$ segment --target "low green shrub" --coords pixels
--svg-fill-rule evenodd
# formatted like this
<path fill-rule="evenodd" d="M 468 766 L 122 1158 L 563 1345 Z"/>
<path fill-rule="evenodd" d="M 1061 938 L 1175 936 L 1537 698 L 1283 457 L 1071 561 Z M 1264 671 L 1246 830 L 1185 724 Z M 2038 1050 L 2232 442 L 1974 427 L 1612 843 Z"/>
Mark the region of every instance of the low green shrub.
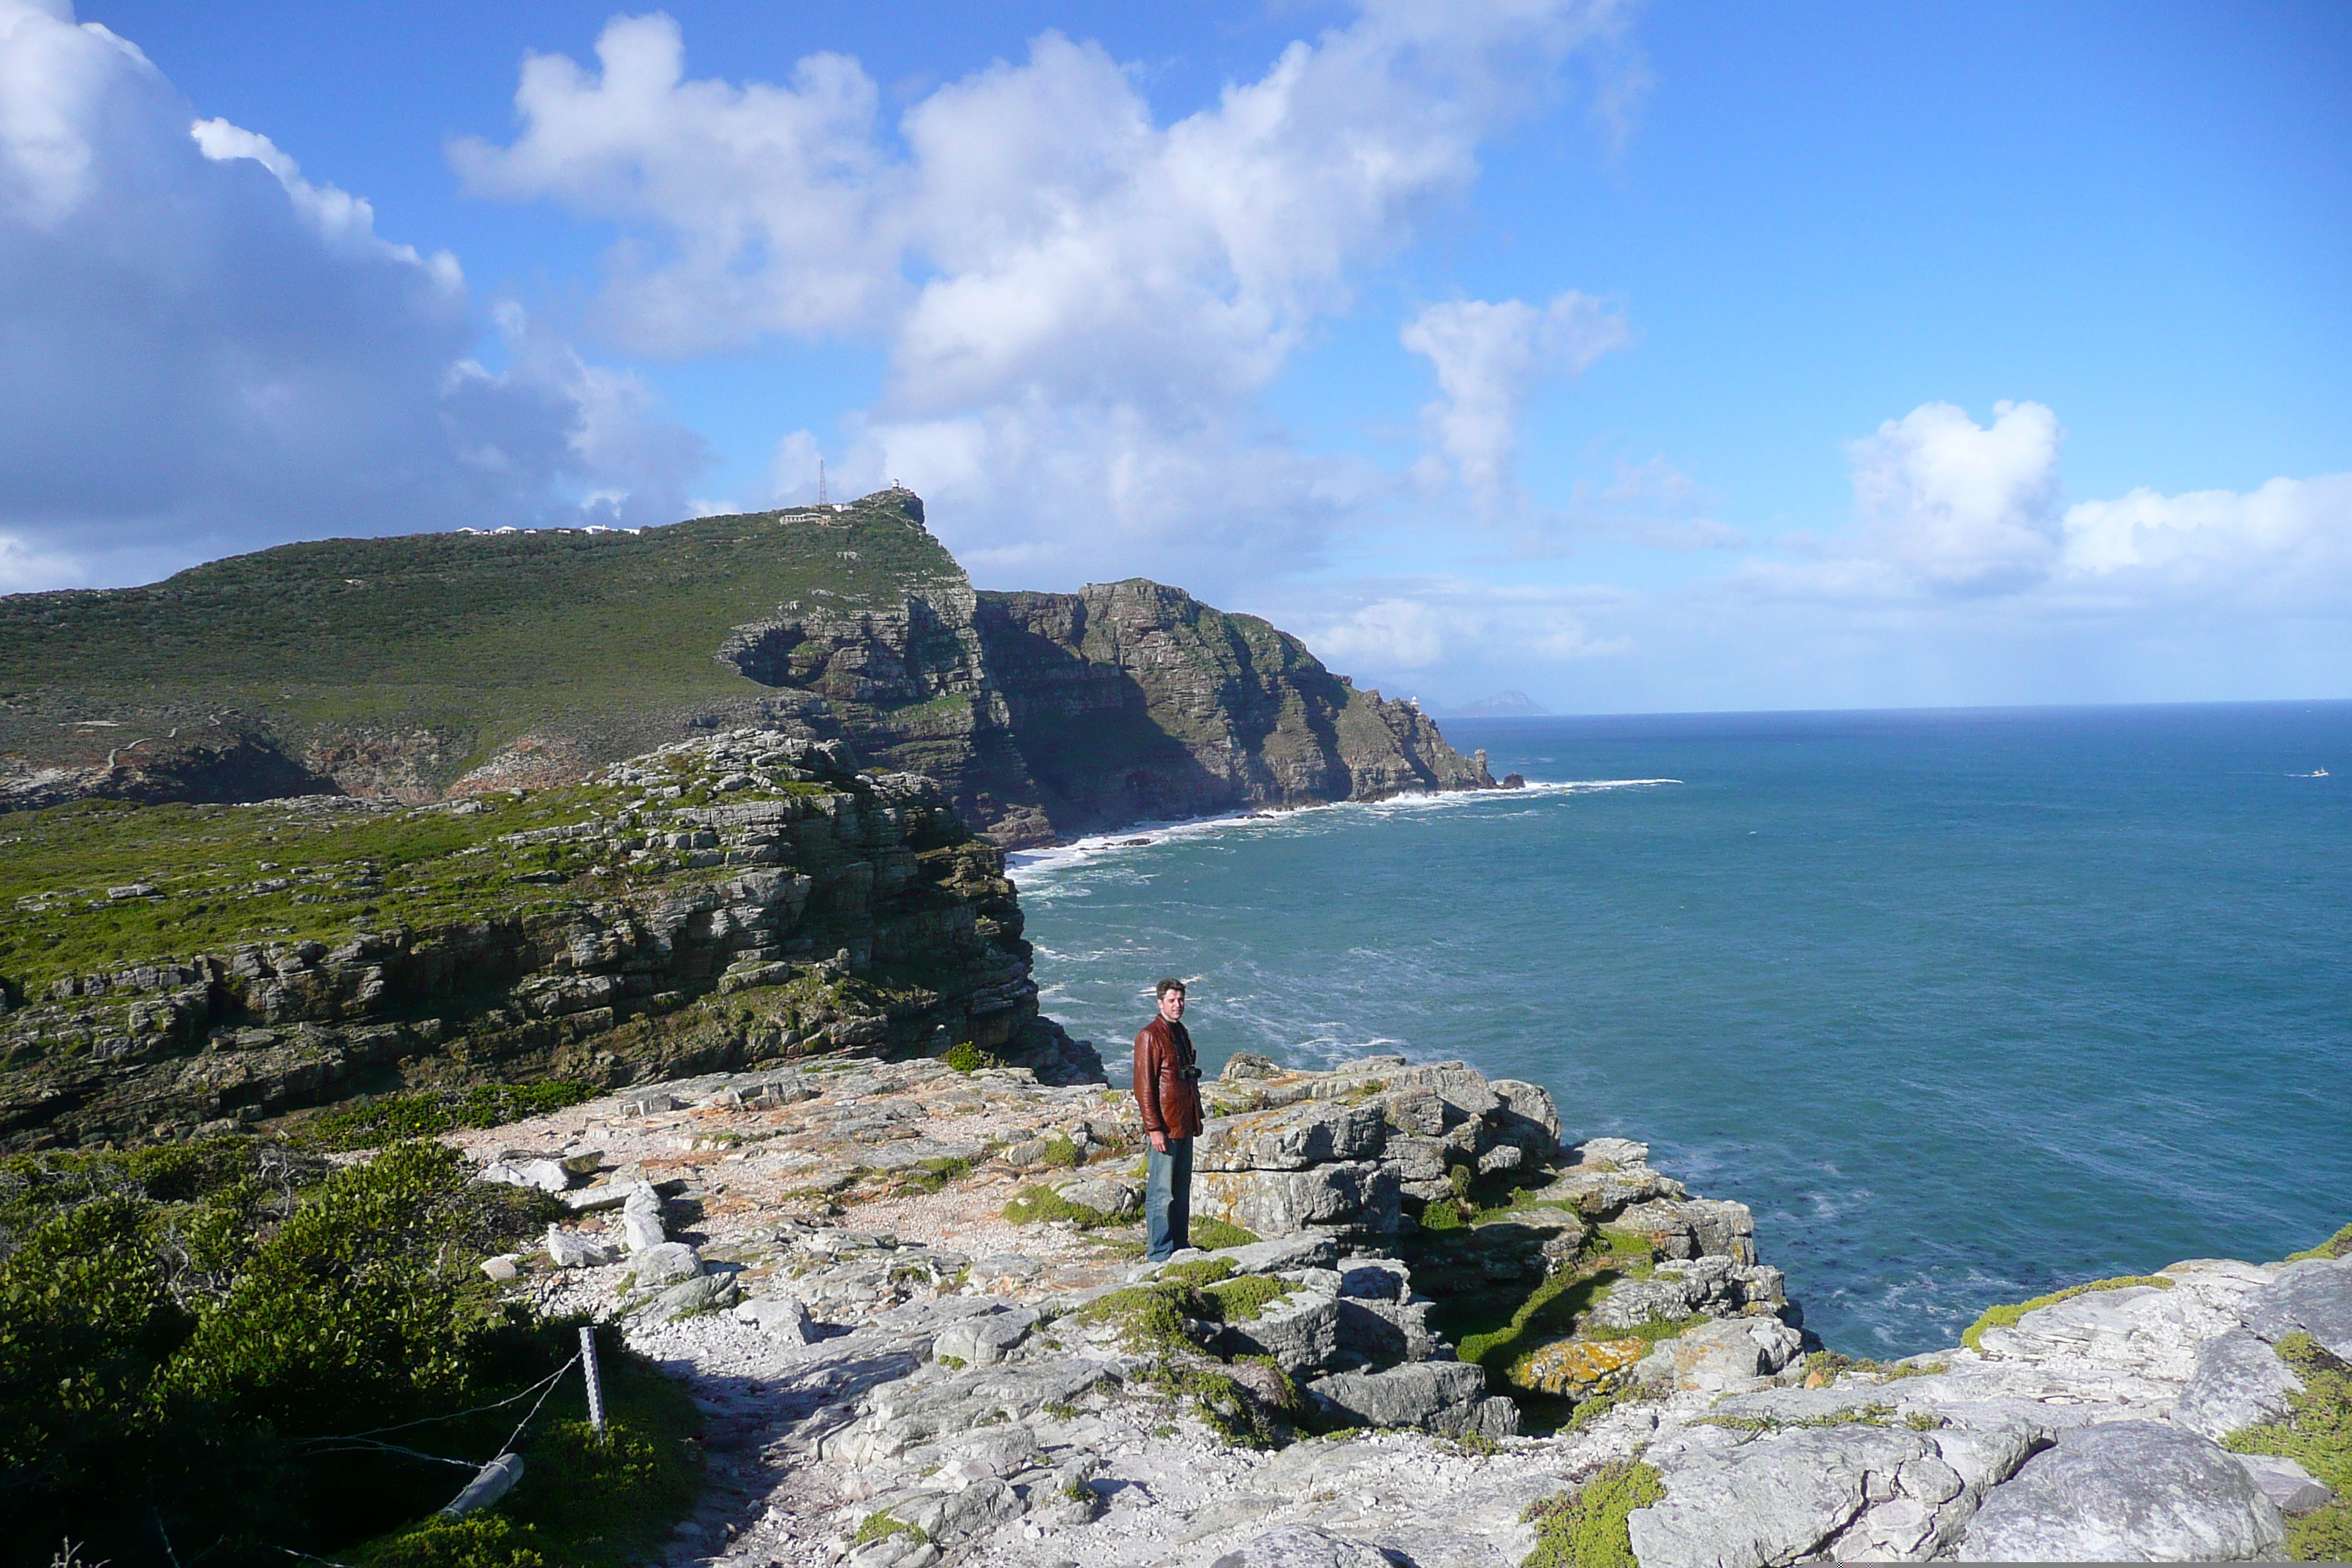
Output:
<path fill-rule="evenodd" d="M 1234 1322 L 1256 1321 L 1269 1305 L 1297 1291 L 1301 1287 L 1269 1276 L 1252 1274 L 1205 1289 L 1202 1295 L 1215 1305 L 1217 1321 Z"/>
<path fill-rule="evenodd" d="M 302 1147 L 324 1152 L 374 1148 L 408 1139 L 437 1136 L 453 1131 L 493 1127 L 545 1114 L 586 1101 L 600 1092 L 594 1086 L 577 1082 L 551 1081 L 520 1085 L 485 1084 L 441 1091 L 388 1095 L 337 1108 L 299 1121 L 289 1130 L 289 1139 Z"/>
<path fill-rule="evenodd" d="M 1215 1250 L 1253 1244 L 1262 1239 L 1258 1235 L 1243 1227 L 1214 1218 L 1193 1217 L 1190 1222 L 1188 1238 L 1192 1246 L 1209 1250 Z"/>
<path fill-rule="evenodd" d="M 1637 1568 L 1626 1521 L 1630 1512 L 1662 1501 L 1664 1493 L 1660 1474 L 1654 1467 L 1635 1460 L 1618 1460 L 1604 1467 L 1577 1490 L 1541 1501 L 1532 1506 L 1522 1520 L 1537 1526 L 1537 1546 L 1523 1563 L 1523 1568 Z"/>
<path fill-rule="evenodd" d="M 551 1568 L 551 1561 L 537 1533 L 529 1524 L 518 1524 L 496 1513 L 481 1513 L 457 1520 L 433 1519 L 413 1530 L 366 1547 L 354 1554 L 360 1568 Z"/>
<path fill-rule="evenodd" d="M 1036 1184 L 1024 1188 L 1002 1209 L 1002 1216 L 1010 1223 L 1021 1225 L 1059 1221 L 1073 1224 L 1084 1230 L 1114 1223 L 1114 1216 L 1087 1206 L 1071 1203 L 1052 1188 Z"/>
<path fill-rule="evenodd" d="M 2347 1225 L 2327 1240 L 2312 1248 L 2290 1254 L 2287 1261 L 2315 1259 L 2338 1259 L 2352 1254 L 2352 1225 Z"/>
<path fill-rule="evenodd" d="M 1001 1059 L 969 1041 L 956 1043 L 941 1058 L 948 1067 L 960 1073 L 969 1074 L 990 1068 L 1002 1068 L 1004 1064 Z"/>
<path fill-rule="evenodd" d="M 1043 1161 L 1048 1166 L 1065 1169 L 1075 1169 L 1083 1163 L 1083 1156 L 1078 1145 L 1074 1140 L 1059 1135 L 1047 1138 Z"/>
<path fill-rule="evenodd" d="M 614 1441 L 589 1451 L 565 1423 L 584 1408 L 576 1371 L 568 1374 L 520 1444 L 527 1472 L 500 1511 L 513 1523 L 419 1534 L 418 1523 L 455 1495 L 467 1468 L 495 1455 L 524 1411 L 501 1405 L 563 1368 L 577 1351 L 577 1324 L 541 1322 L 498 1299 L 475 1265 L 544 1223 L 545 1196 L 475 1182 L 460 1155 L 436 1143 L 403 1143 L 343 1171 L 249 1138 L 172 1149 L 22 1156 L 0 1163 L 0 1458 L 10 1529 L 0 1532 L 0 1568 L 46 1564 L 38 1542 L 73 1534 L 95 1562 L 154 1563 L 163 1545 L 215 1565 L 286 1561 L 285 1552 L 355 1553 L 386 1563 L 439 1568 L 600 1568 L 640 1558 L 692 1500 L 698 1415 L 683 1391 L 612 1338 L 604 1354 Z"/>
<path fill-rule="evenodd" d="M 2282 1336 L 2273 1349 L 2304 1382 L 2304 1390 L 2288 1394 L 2289 1413 L 2285 1421 L 2241 1429 L 2224 1436 L 2222 1446 L 2236 1452 L 2270 1455 L 2294 1459 L 2338 1495 L 2335 1500 L 2315 1512 L 2289 1520 L 2286 1545 L 2291 1559 L 2336 1563 L 2352 1560 L 2352 1364 L 2336 1356 L 2307 1333 L 2299 1331 Z"/>

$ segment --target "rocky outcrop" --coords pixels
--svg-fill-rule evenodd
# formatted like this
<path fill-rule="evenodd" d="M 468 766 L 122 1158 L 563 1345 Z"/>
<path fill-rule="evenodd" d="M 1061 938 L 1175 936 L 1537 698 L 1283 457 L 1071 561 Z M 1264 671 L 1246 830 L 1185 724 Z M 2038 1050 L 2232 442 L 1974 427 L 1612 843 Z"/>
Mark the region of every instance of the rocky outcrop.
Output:
<path fill-rule="evenodd" d="M 835 1053 L 903 1055 L 961 1044 L 1055 1078 L 1099 1079 L 1100 1062 L 1038 1015 L 1021 915 L 996 848 L 971 835 L 927 777 L 857 772 L 845 746 L 749 731 L 677 745 L 608 770 L 546 826 L 502 833 L 499 815 L 472 804 L 412 814 L 332 800 L 260 808 L 234 826 L 299 837 L 311 860 L 334 859 L 336 839 L 389 823 L 442 836 L 438 855 L 401 848 L 319 877 L 317 934 L 293 933 L 15 988 L 22 1005 L 0 1016 L 0 1142 L 13 1147 L 147 1140 L 231 1126 L 405 1083 L 565 1078 L 610 1086 L 667 1073 Z M 287 877 L 232 887 L 201 872 L 110 889 L 52 889 L 16 908 L 23 925 L 137 901 L 194 909 L 295 885 Z M 426 919 L 394 922 L 372 910 L 412 886 Z"/>
<path fill-rule="evenodd" d="M 1347 1165 L 1388 1171 L 1401 1193 L 1393 1230 L 1376 1205 L 1244 1245 L 1138 1265 L 1128 1205 L 1140 1140 L 1126 1095 L 1103 1085 L 1046 1086 L 1017 1069 L 828 1059 L 666 1083 L 461 1142 L 492 1166 L 562 1183 L 580 1222 L 509 1283 L 551 1309 L 619 1313 L 634 1343 L 689 1376 L 711 1421 L 712 1489 L 673 1558 L 742 1568 L 822 1557 L 860 1568 L 1307 1562 L 1521 1568 L 1562 1496 L 1636 1466 L 1647 1483 L 1622 1526 L 1643 1568 L 1828 1561 L 2263 1558 L 2333 1493 L 2292 1458 L 2225 1449 L 2200 1422 L 2249 1448 L 2242 1415 L 2277 1419 L 2316 1365 L 2352 1298 L 2352 1261 L 2320 1257 L 2278 1266 L 2203 1261 L 1990 1319 L 1979 1344 L 1885 1366 L 1801 1352 L 1801 1335 L 1743 1208 L 1693 1195 L 1632 1140 L 1535 1141 L 1560 1114 L 1538 1089 L 1390 1056 L 1304 1074 L 1248 1058 L 1211 1089 L 1213 1124 L 1202 1145 L 1231 1175 L 1283 1178 Z M 1530 1312 L 1517 1347 L 1453 1343 L 1437 1327 L 1481 1279 Z M 655 1288 L 625 1260 L 570 1262 L 627 1225 L 624 1204 L 658 1214 L 630 1258 L 684 1244 L 701 1269 Z M 1400 1141 L 1428 1136 L 1448 1152 L 1440 1191 L 1402 1196 Z M 1705 1286 L 1626 1334 L 1607 1307 L 1659 1280 Z M 735 1304 L 673 1318 L 668 1291 Z M 1486 1154 L 1508 1147 L 1525 1157 L 1513 1172 L 1475 1175 Z"/>
<path fill-rule="evenodd" d="M 0 596 L 0 811 L 98 795 L 128 800 L 255 800 L 326 790 L 415 805 L 471 793 L 575 784 L 608 763 L 694 734 L 751 725 L 848 742 L 876 767 L 931 776 L 967 821 L 1003 846 L 1035 844 L 1136 820 L 1494 785 L 1481 760 L 1460 757 L 1417 707 L 1358 689 L 1265 620 L 1213 610 L 1178 589 L 1135 579 L 1066 594 L 981 594 L 927 528 L 920 499 L 895 489 L 843 506 L 707 519 L 637 532 L 437 535 L 296 545 L 214 563 L 146 588 Z"/>

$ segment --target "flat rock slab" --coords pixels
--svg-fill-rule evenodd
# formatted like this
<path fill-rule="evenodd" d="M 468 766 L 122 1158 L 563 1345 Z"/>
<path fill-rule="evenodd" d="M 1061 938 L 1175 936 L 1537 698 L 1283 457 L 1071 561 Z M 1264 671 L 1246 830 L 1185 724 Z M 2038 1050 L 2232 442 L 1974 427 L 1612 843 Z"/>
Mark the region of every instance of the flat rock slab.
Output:
<path fill-rule="evenodd" d="M 1732 1446 L 1697 1447 L 1662 1459 L 1665 1499 L 1627 1516 L 1632 1546 L 1642 1568 L 1761 1568 L 1820 1553 L 1874 1504 L 1910 1503 L 1894 1512 L 1912 1540 L 1887 1543 L 1887 1555 L 1909 1556 L 1937 1534 L 1938 1508 L 1965 1505 L 1964 1483 L 1939 1458 L 1926 1436 L 1907 1429 L 1857 1426 L 1783 1432 Z M 1903 1485 L 1907 1468 L 1914 1485 Z"/>
<path fill-rule="evenodd" d="M 2243 1561 L 2275 1553 L 2284 1532 L 2279 1510 L 2236 1459 L 2206 1438 L 2159 1422 L 2125 1421 L 2077 1428 L 2062 1435 L 2055 1447 L 2029 1460 L 2012 1479 L 1990 1492 L 1969 1526 L 1960 1553 L 1969 1560 L 1994 1562 Z"/>
<path fill-rule="evenodd" d="M 2217 1441 L 2236 1429 L 2282 1420 L 2289 1414 L 2288 1395 L 2304 1388 L 2303 1382 L 2262 1339 L 2241 1328 L 2207 1342 L 2198 1351 L 2195 1369 L 2172 1409 L 2173 1423 Z"/>
<path fill-rule="evenodd" d="M 1238 1550 L 1215 1558 L 1210 1568 L 1392 1568 L 1391 1559 L 1378 1548 L 1309 1526 L 1290 1524 L 1265 1533 Z"/>

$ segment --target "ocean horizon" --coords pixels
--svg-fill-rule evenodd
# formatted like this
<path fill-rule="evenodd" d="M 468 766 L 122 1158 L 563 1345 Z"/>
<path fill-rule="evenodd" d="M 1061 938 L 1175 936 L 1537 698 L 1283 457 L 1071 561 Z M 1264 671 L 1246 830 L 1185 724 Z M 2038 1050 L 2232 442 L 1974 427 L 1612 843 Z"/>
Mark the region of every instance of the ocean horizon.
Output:
<path fill-rule="evenodd" d="M 1636 1136 L 1694 1190 L 1753 1206 L 1763 1258 L 1785 1269 L 1811 1329 L 1849 1354 L 1905 1355 L 1947 1344 L 1987 1305 L 2196 1256 L 2282 1257 L 2352 1219 L 2352 701 L 1448 719 L 1447 739 L 1528 780 L 1527 791 L 1414 796 L 1129 829 L 1013 858 L 1046 1011 L 1098 1046 L 1116 1076 L 1161 973 L 1193 986 L 1195 1035 L 1212 1070 L 1238 1049 L 1307 1067 L 1385 1051 L 1541 1082 L 1558 1098 L 1570 1137 Z"/>

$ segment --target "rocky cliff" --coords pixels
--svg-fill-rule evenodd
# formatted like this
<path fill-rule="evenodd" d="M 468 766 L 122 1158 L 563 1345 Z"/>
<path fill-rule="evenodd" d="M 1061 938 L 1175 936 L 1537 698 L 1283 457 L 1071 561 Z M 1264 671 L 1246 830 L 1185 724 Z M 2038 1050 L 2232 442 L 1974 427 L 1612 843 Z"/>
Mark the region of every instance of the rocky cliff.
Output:
<path fill-rule="evenodd" d="M 211 563 L 147 588 L 0 597 L 0 810 L 83 799 L 243 801 L 322 791 L 414 804 L 510 787 L 574 784 L 607 763 L 686 736 L 751 724 L 845 742 L 879 766 L 931 775 L 966 818 L 1000 845 L 1034 844 L 1143 818 L 1491 785 L 1482 762 L 1457 755 L 1417 708 L 1357 689 L 1265 620 L 1219 612 L 1172 588 L 1136 580 L 1062 595 L 980 593 L 927 528 L 919 498 L 890 489 L 843 507 L 711 518 L 646 531 L 434 535 L 295 545 Z"/>
<path fill-rule="evenodd" d="M 1578 1139 L 1540 1088 L 1391 1056 L 1307 1074 L 1243 1058 L 1213 1089 L 1199 1194 L 1230 1228 L 1163 1266 L 1135 1262 L 1139 1125 L 1123 1093 L 935 1062 L 809 1064 L 674 1082 L 460 1140 L 489 1180 L 539 1180 L 579 1217 L 551 1228 L 541 1252 L 489 1260 L 489 1271 L 543 1307 L 614 1314 L 638 1347 L 689 1377 L 712 1423 L 713 1482 L 672 1560 L 741 1567 L 824 1559 L 857 1568 L 1191 1564 L 1225 1568 L 1558 1568 L 1610 1563 L 1673 1568 L 1828 1561 L 2196 1561 L 2341 1557 L 2352 1476 L 2352 1235 L 2283 1264 L 2199 1260 L 1992 1310 L 1952 1349 L 1884 1364 L 1811 1347 L 1741 1204 L 1694 1196 L 1627 1139 Z"/>
<path fill-rule="evenodd" d="M 84 805 L 7 816 L 0 921 L 0 1148 L 149 1141 L 233 1127 L 362 1093 L 425 1084 L 552 1078 L 611 1086 L 666 1073 L 828 1053 L 899 1055 L 966 1045 L 1057 1078 L 1099 1076 L 1095 1056 L 1038 1016 L 1021 916 L 996 847 L 971 834 L 928 777 L 858 771 L 843 743 L 749 730 L 672 746 L 603 771 L 583 785 L 416 808 L 327 796 L 247 806 Z"/>

